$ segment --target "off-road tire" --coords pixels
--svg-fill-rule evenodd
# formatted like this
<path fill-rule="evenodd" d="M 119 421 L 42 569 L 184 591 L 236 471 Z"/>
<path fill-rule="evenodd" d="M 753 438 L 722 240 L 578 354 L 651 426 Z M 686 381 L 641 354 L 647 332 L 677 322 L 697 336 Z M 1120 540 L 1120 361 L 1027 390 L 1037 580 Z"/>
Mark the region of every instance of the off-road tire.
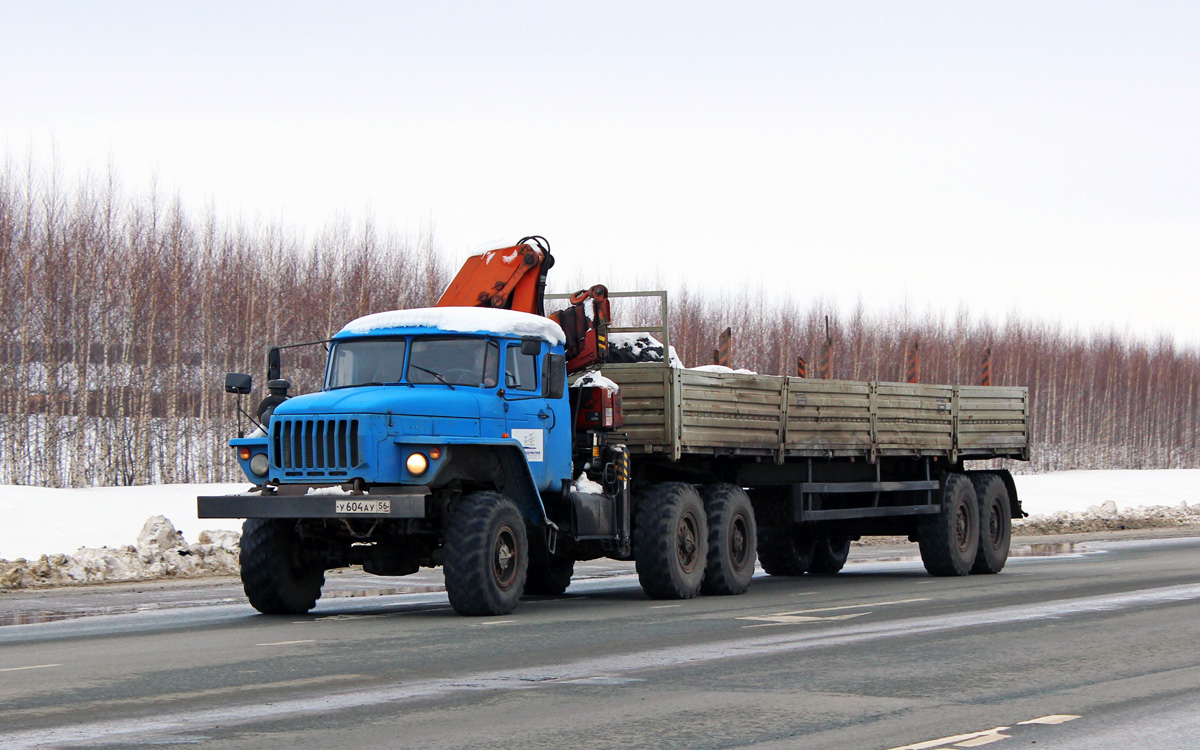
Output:
<path fill-rule="evenodd" d="M 741 487 L 729 484 L 703 485 L 699 490 L 706 511 L 708 530 L 708 543 L 707 562 L 700 592 L 707 595 L 736 595 L 745 593 L 749 589 L 755 566 L 756 529 L 754 513 L 749 497 Z"/>
<path fill-rule="evenodd" d="M 1002 570 L 1009 554 L 1011 539 L 1011 506 L 1008 490 L 1001 477 L 993 473 L 978 473 L 969 475 L 979 503 L 980 515 L 980 536 L 978 550 L 970 573 L 977 574 L 995 574 Z"/>
<path fill-rule="evenodd" d="M 809 567 L 809 573 L 819 575 L 829 575 L 838 573 L 844 566 L 849 554 L 851 541 L 848 537 L 826 536 L 820 536 L 815 539 L 812 558 Z"/>
<path fill-rule="evenodd" d="M 692 485 L 681 483 L 662 483 L 650 487 L 638 500 L 635 526 L 633 530 L 633 545 L 639 581 L 645 593 L 653 599 L 690 599 L 700 591 L 706 567 L 708 532 L 705 509 L 701 497 Z"/>
<path fill-rule="evenodd" d="M 574 561 L 573 559 L 549 553 L 542 535 L 535 531 L 530 534 L 530 558 L 524 590 L 524 595 L 548 595 L 555 596 L 563 594 L 569 587 L 573 573 Z"/>
<path fill-rule="evenodd" d="M 785 506 L 762 504 L 763 513 L 759 517 L 760 523 L 757 529 L 757 558 L 764 571 L 773 576 L 801 576 L 808 572 L 814 551 L 814 543 L 809 533 L 791 522 L 791 504 Z"/>
<path fill-rule="evenodd" d="M 932 576 L 961 576 L 970 573 L 975 562 L 980 537 L 979 526 L 979 504 L 973 485 L 966 475 L 957 473 L 947 475 L 943 482 L 940 513 L 921 516 L 918 526 L 919 547 L 924 567 Z"/>
<path fill-rule="evenodd" d="M 511 613 L 516 607 L 524 589 L 529 561 L 529 545 L 525 522 L 514 501 L 496 492 L 476 492 L 463 497 L 452 507 L 445 529 L 444 560 L 443 566 L 447 593 L 451 605 L 458 614 L 468 616 L 491 616 Z"/>
<path fill-rule="evenodd" d="M 305 613 L 312 609 L 319 598 L 324 581 L 324 569 L 320 564 L 304 559 L 301 541 L 295 530 L 296 521 L 288 519 L 248 519 L 244 522 L 240 545 L 239 560 L 244 591 L 252 606 L 261 613 L 275 615 Z"/>

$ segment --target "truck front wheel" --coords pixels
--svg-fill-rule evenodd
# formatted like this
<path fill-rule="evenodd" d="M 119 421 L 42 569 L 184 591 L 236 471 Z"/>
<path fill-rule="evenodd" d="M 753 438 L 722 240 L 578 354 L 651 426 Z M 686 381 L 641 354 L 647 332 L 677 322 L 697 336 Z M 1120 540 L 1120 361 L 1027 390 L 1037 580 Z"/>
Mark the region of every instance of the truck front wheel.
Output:
<path fill-rule="evenodd" d="M 664 483 L 651 486 L 639 500 L 633 537 L 634 551 L 639 582 L 647 595 L 655 599 L 687 599 L 693 597 L 699 592 L 704 575 L 707 557 L 708 530 L 704 505 L 695 488 L 685 483 Z"/>
<path fill-rule="evenodd" d="M 749 497 L 741 487 L 729 484 L 701 486 L 700 492 L 704 502 L 708 526 L 708 544 L 707 563 L 701 589 L 703 594 L 732 595 L 742 594 L 749 589 L 755 566 L 756 529 L 753 509 Z"/>
<path fill-rule="evenodd" d="M 980 539 L 979 524 L 979 503 L 971 481 L 963 474 L 955 473 L 947 475 L 943 483 L 940 513 L 922 516 L 919 523 L 918 536 L 921 557 L 927 571 L 934 576 L 961 576 L 970 573 L 975 562 Z"/>
<path fill-rule="evenodd" d="M 324 569 L 320 563 L 305 557 L 300 538 L 295 529 L 295 521 L 284 519 L 247 519 L 243 525 L 239 557 L 243 587 L 249 601 L 259 612 L 266 614 L 303 614 L 313 608 L 320 595 L 324 580 Z"/>
<path fill-rule="evenodd" d="M 451 605 L 459 615 L 479 616 L 508 614 L 515 609 L 523 592 L 529 561 L 529 545 L 525 523 L 517 506 L 511 499 L 494 492 L 476 492 L 462 498 L 451 511 L 445 531 L 444 571 L 447 594 Z"/>

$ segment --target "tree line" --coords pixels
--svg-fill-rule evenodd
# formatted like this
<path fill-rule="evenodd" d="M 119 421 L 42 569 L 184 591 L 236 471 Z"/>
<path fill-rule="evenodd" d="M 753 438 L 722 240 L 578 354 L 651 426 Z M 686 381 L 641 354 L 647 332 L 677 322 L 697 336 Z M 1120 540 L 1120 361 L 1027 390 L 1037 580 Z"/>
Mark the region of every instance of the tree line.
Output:
<path fill-rule="evenodd" d="M 235 402 L 219 385 L 228 370 L 262 374 L 268 345 L 323 340 L 350 319 L 372 312 L 433 304 L 455 271 L 430 231 L 413 236 L 379 228 L 370 219 L 335 221 L 309 239 L 278 223 L 223 219 L 211 207 L 196 214 L 152 187 L 144 193 L 126 193 L 112 172 L 67 183 L 56 173 L 9 161 L 0 173 L 0 483 L 72 486 L 240 480 L 227 440 L 239 428 Z M 686 366 L 710 363 L 720 330 L 733 330 L 733 365 L 766 374 L 795 374 L 797 356 L 814 366 L 828 340 L 834 378 L 903 381 L 906 353 L 919 343 L 921 382 L 978 383 L 983 352 L 991 348 L 992 384 L 1030 386 L 1035 470 L 1086 468 L 1175 468 L 1200 466 L 1200 354 L 1164 338 L 1148 341 L 1110 333 L 1090 337 L 1032 320 L 972 321 L 964 310 L 955 316 L 869 313 L 860 306 L 847 314 L 831 302 L 770 301 L 761 290 L 705 295 L 681 281 L 671 285 L 671 338 Z M 318 385 L 324 352 L 312 347 L 284 352 L 285 373 L 302 393 Z M 653 323 L 653 303 L 613 300 L 617 315 Z"/>

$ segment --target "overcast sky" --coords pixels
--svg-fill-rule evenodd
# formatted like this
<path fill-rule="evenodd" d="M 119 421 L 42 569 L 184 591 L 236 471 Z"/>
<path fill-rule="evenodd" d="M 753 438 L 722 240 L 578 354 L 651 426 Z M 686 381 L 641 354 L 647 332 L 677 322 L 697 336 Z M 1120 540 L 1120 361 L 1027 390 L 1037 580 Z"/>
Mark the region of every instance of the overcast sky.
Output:
<path fill-rule="evenodd" d="M 365 217 L 412 234 L 431 225 L 452 260 L 535 233 L 549 237 L 558 260 L 558 285 L 682 279 L 715 295 L 748 283 L 805 304 L 815 296 L 884 312 L 897 306 L 1002 318 L 1013 313 L 1079 328 L 1174 334 L 1181 343 L 1200 346 L 1200 2 L 849 2 L 243 3 L 61 3 L 0 1 L 0 144 L 11 157 L 47 160 L 53 142 L 66 177 L 103 170 L 110 160 L 130 190 L 148 185 L 151 175 L 198 213 L 211 201 L 227 216 L 278 220 L 310 233 L 335 216 Z"/>

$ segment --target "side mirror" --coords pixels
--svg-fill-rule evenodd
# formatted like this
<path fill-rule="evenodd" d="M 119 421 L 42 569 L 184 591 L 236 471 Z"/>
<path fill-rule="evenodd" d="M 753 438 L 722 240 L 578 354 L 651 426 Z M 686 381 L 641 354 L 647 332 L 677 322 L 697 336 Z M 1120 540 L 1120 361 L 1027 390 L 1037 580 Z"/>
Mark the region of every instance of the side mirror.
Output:
<path fill-rule="evenodd" d="M 528 338 L 522 340 L 520 350 L 522 355 L 531 356 L 537 356 L 541 351 L 541 341 L 538 339 L 532 339 Z"/>
<path fill-rule="evenodd" d="M 543 392 L 549 399 L 560 399 L 564 395 L 566 382 L 566 357 L 561 354 L 547 354 L 543 362 Z"/>
<path fill-rule="evenodd" d="M 267 380 L 277 380 L 281 378 L 281 351 L 279 347 L 270 347 L 267 353 Z"/>
<path fill-rule="evenodd" d="M 249 374 L 233 373 L 227 373 L 225 380 L 225 392 L 235 394 L 242 395 L 249 394 L 252 389 L 252 378 Z"/>

